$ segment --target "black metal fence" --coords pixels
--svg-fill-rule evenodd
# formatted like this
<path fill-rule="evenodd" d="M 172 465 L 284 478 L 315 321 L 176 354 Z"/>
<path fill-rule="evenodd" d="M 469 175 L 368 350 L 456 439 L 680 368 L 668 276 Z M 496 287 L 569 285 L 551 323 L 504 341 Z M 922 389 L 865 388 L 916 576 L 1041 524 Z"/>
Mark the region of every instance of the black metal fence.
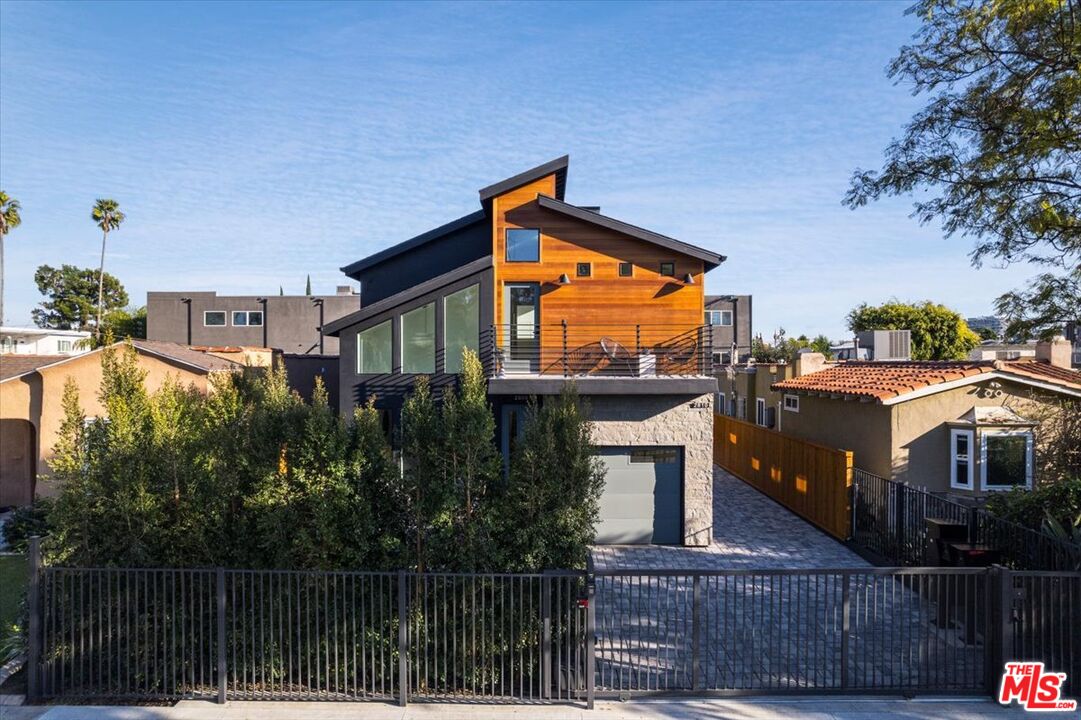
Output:
<path fill-rule="evenodd" d="M 596 695 L 618 697 L 655 693 L 948 692 L 980 694 L 995 690 L 1005 660 L 1043 660 L 1048 668 L 1081 678 L 1081 573 L 1016 572 L 1005 568 L 907 568 L 780 570 L 547 572 L 540 574 L 466 574 L 147 569 L 82 569 L 41 566 L 36 542 L 31 546 L 30 643 L 27 692 L 31 699 L 209 699 L 491 702 L 581 702 L 590 708 Z"/>
<path fill-rule="evenodd" d="M 853 469 L 852 535 L 855 543 L 872 551 L 892 564 L 911 566 L 924 566 L 930 564 L 932 543 L 928 533 L 927 518 L 936 518 L 966 525 L 968 542 L 999 550 L 1003 565 L 1019 570 L 1081 571 L 1081 546 L 1064 541 L 1016 523 L 997 518 L 982 509 L 962 504 L 914 487 L 880 477 L 860 469 Z"/>

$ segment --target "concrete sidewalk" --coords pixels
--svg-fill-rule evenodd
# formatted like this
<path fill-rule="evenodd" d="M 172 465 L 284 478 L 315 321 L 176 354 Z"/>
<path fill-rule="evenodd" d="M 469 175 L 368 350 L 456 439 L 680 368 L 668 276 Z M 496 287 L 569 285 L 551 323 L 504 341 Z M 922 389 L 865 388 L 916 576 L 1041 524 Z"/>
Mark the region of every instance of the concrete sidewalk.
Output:
<path fill-rule="evenodd" d="M 507 718 L 522 720 L 677 720 L 703 718 L 709 720 L 926 720 L 979 720 L 1025 716 L 1018 707 L 1002 707 L 987 699 L 927 699 L 911 700 L 871 697 L 818 697 L 799 699 L 760 698 L 677 700 L 656 699 L 627 702 L 598 702 L 593 712 L 574 706 L 534 706 L 475 704 L 412 704 L 405 708 L 380 703 L 278 702 L 232 702 L 222 705 L 199 701 L 183 701 L 172 707 L 118 707 L 100 706 L 0 707 L 0 720 L 334 720 L 349 718 L 365 720 L 488 720 Z M 1079 718 L 1079 713 L 1048 714 L 1048 718 Z"/>

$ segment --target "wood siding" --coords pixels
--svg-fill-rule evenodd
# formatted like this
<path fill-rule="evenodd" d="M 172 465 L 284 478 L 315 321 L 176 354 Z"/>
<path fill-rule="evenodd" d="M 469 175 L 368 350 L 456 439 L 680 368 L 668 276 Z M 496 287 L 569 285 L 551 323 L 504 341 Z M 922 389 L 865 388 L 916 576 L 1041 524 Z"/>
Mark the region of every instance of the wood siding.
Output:
<path fill-rule="evenodd" d="M 824 447 L 726 416 L 716 415 L 714 419 L 714 461 L 719 465 L 786 507 L 839 539 L 846 540 L 851 536 L 851 520 L 850 489 L 852 478 L 853 452 Z"/>
<path fill-rule="evenodd" d="M 682 333 L 691 333 L 703 323 L 704 297 L 704 262 L 622 234 L 543 209 L 536 204 L 537 194 L 555 196 L 555 174 L 493 198 L 493 259 L 495 284 L 494 325 L 504 325 L 504 289 L 505 283 L 540 283 L 540 315 L 542 353 L 551 358 L 564 343 L 558 327 L 565 319 L 573 334 L 590 332 L 593 338 L 609 337 L 632 349 L 638 340 L 644 347 L 667 341 Z M 506 262 L 505 236 L 507 228 L 537 228 L 540 232 L 540 261 L 535 263 Z M 620 262 L 633 263 L 633 277 L 620 277 L 617 270 Z M 675 263 L 675 277 L 660 276 L 661 262 Z M 591 277 L 577 277 L 577 263 L 591 263 Z M 581 345 L 586 336 L 575 334 L 568 343 L 573 347 Z M 686 286 L 680 278 L 690 272 L 696 283 Z M 560 274 L 566 274 L 572 282 L 568 285 L 558 285 Z M 635 325 L 642 325 L 640 338 L 635 338 Z"/>

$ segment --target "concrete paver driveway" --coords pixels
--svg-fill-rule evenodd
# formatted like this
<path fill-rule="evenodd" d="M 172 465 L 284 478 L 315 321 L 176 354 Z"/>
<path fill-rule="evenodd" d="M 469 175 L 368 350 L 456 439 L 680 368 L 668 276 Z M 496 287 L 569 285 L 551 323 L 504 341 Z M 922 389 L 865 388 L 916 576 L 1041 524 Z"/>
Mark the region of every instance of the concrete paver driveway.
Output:
<path fill-rule="evenodd" d="M 748 568 L 820 568 L 869 567 L 868 563 L 839 542 L 721 468 L 714 467 L 713 541 L 710 547 L 699 548 L 636 545 L 632 546 L 596 546 L 592 552 L 596 570 L 629 569 L 683 569 L 714 570 Z"/>

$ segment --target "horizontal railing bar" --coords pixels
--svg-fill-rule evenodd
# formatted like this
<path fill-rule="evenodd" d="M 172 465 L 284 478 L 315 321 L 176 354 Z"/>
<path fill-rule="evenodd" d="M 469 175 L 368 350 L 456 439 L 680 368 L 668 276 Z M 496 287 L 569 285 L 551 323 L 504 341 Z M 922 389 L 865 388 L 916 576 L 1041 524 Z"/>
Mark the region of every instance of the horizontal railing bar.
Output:
<path fill-rule="evenodd" d="M 757 569 L 751 568 L 713 569 L 618 569 L 596 570 L 593 574 L 599 577 L 693 577 L 744 576 L 781 576 L 804 575 L 818 576 L 827 575 L 853 576 L 866 575 L 986 575 L 990 568 L 982 567 L 869 567 L 867 568 L 807 568 L 771 568 Z M 1049 573 L 1056 576 L 1060 573 Z"/>

